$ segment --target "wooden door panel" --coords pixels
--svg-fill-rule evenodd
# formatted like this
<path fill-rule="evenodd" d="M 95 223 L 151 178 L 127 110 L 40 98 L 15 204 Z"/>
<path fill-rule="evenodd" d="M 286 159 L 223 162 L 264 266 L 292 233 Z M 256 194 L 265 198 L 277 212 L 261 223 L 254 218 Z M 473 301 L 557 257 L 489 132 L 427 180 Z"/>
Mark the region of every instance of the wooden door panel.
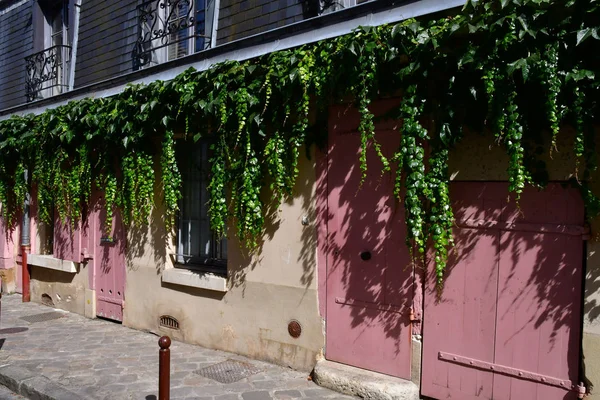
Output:
<path fill-rule="evenodd" d="M 122 322 L 123 316 L 125 281 L 125 231 L 119 211 L 115 209 L 113 217 L 111 233 L 106 232 L 104 225 L 106 214 L 102 196 L 97 193 L 90 213 L 94 228 L 91 239 L 94 252 L 93 260 L 94 264 L 95 287 L 97 302 L 97 316 Z"/>
<path fill-rule="evenodd" d="M 381 174 L 382 164 L 371 146 L 368 151 L 368 170 L 366 179 L 361 187 L 361 173 L 359 165 L 360 136 L 355 132 L 350 132 L 331 134 L 328 155 L 328 204 L 327 309 L 327 338 L 326 357 L 331 360 L 403 378 L 410 379 L 410 368 L 411 334 L 409 318 L 413 295 L 413 271 L 408 250 L 405 245 L 404 210 L 393 197 L 393 174 Z M 399 135 L 397 131 L 377 131 L 376 138 L 388 156 L 392 155 L 399 145 Z"/>
<path fill-rule="evenodd" d="M 567 390 L 568 383 L 578 381 L 583 258 L 583 202 L 575 191 L 553 184 L 543 191 L 529 189 L 524 192 L 519 205 L 506 199 L 507 183 L 452 183 L 451 194 L 458 228 L 454 231 L 458 242 L 450 257 L 442 295 L 438 299 L 432 272 L 425 296 L 422 393 L 433 398 L 515 400 L 524 398 L 540 400 L 568 400 L 577 398 L 576 394 Z"/>
<path fill-rule="evenodd" d="M 452 252 L 448 265 L 449 272 L 444 284 L 444 289 L 439 297 L 434 273 L 428 274 L 424 313 L 423 372 L 432 375 L 431 379 L 424 379 L 422 385 L 423 394 L 435 398 L 476 399 L 492 399 L 493 376 L 491 372 L 474 369 L 439 360 L 439 352 L 465 355 L 473 358 L 492 362 L 494 357 L 494 341 L 496 306 L 495 295 L 497 284 L 497 271 L 498 263 L 497 254 L 494 250 L 498 244 L 498 233 L 491 230 L 455 229 L 456 245 Z"/>
<path fill-rule="evenodd" d="M 496 345 L 494 362 L 520 370 L 574 382 L 578 382 L 580 305 L 582 269 L 575 266 L 582 265 L 582 244 L 581 237 L 544 233 L 502 232 L 501 240 Z M 531 399 L 577 399 L 577 393 L 565 393 L 564 389 L 530 381 L 521 380 L 499 375 L 494 382 L 494 399 L 516 399 L 523 395 Z"/>

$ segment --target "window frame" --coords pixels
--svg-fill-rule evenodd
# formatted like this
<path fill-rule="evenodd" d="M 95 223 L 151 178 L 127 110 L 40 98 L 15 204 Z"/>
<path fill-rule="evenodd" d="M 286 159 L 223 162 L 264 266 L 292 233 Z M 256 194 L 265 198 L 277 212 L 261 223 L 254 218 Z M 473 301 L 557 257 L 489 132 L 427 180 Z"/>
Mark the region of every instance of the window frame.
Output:
<path fill-rule="evenodd" d="M 185 139 L 177 139 L 176 144 L 176 155 L 182 177 L 182 196 L 179 203 L 179 211 L 176 223 L 177 228 L 175 262 L 176 267 L 214 273 L 220 275 L 227 275 L 228 253 L 228 242 L 226 236 L 219 240 L 210 227 L 210 218 L 208 214 L 208 187 L 210 179 L 210 155 L 212 140 L 201 139 L 194 144 Z M 199 181 L 199 204 L 189 204 L 190 207 L 200 207 L 200 215 L 204 206 L 205 222 L 199 217 L 199 233 L 203 230 L 202 224 L 208 224 L 203 226 L 210 235 L 210 255 L 185 254 L 183 239 L 184 235 L 188 237 L 188 250 L 193 240 L 191 226 L 189 224 L 185 235 L 185 221 L 192 221 L 184 216 L 185 205 L 187 192 L 186 185 L 190 178 L 186 178 L 190 172 L 185 170 L 182 164 L 184 157 L 191 163 L 198 161 L 196 154 L 200 151 L 200 161 L 202 165 L 200 174 L 206 174 L 206 179 Z M 219 258 L 214 246 L 220 246 L 218 253 L 225 257 Z M 201 197 L 203 190 L 207 192 L 205 200 Z M 187 201 L 193 202 L 193 199 L 187 198 Z M 195 239 L 201 241 L 202 237 Z M 206 171 L 201 170 L 206 167 Z"/>
<path fill-rule="evenodd" d="M 70 90 L 69 82 L 72 66 L 71 52 L 72 48 L 70 26 L 72 0 L 52 0 L 39 4 L 37 17 L 39 21 L 33 28 L 39 32 L 34 47 L 34 53 L 28 58 L 32 58 L 32 63 L 27 65 L 27 80 L 33 82 L 36 86 L 30 101 L 49 98 L 66 92 Z M 51 73 L 56 67 L 56 76 L 50 79 L 45 79 L 40 83 L 35 83 L 39 78 Z M 60 28 L 55 31 L 54 23 L 57 18 L 61 19 Z M 55 38 L 60 37 L 60 43 L 54 43 Z"/>
<path fill-rule="evenodd" d="M 147 0 L 138 5 L 138 21 L 137 25 L 138 37 L 132 53 L 133 70 L 143 69 L 192 55 L 210 48 L 212 44 L 212 27 L 216 26 L 218 14 L 215 10 L 215 2 L 206 0 L 178 0 L 173 4 L 168 0 Z M 182 2 L 190 5 L 190 10 L 180 16 L 177 10 L 173 11 L 168 7 L 179 7 Z M 178 55 L 178 47 L 180 42 L 187 42 L 186 54 Z M 172 37 L 177 38 L 182 31 L 188 34 L 181 39 L 172 41 Z M 175 56 L 171 56 L 172 46 L 175 46 Z M 199 33 L 199 27 L 204 27 L 203 32 Z M 197 9 L 199 4 L 203 6 L 202 10 Z M 204 42 L 203 46 L 199 46 L 200 41 Z M 184 27 L 177 29 L 183 23 Z M 211 32 L 206 32 L 210 26 Z M 202 21 L 198 18 L 202 15 Z"/>
<path fill-rule="evenodd" d="M 347 9 L 354 7 L 358 4 L 359 0 L 319 0 L 319 16 Z"/>

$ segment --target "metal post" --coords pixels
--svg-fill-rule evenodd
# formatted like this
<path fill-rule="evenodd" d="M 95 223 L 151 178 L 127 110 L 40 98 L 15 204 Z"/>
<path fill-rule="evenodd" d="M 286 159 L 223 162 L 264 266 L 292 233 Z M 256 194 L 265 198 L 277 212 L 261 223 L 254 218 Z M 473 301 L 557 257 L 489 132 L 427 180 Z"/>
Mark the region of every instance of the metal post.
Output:
<path fill-rule="evenodd" d="M 159 379 L 158 400 L 169 400 L 170 396 L 170 350 L 171 340 L 168 336 L 164 336 L 159 339 L 158 343 L 160 348 L 159 353 Z"/>
<path fill-rule="evenodd" d="M 27 254 L 30 250 L 30 219 L 29 212 L 30 196 L 27 191 L 24 201 L 23 214 L 21 233 L 21 245 L 22 267 L 22 302 L 30 302 L 30 275 L 27 260 Z M 24 170 L 24 176 L 25 182 L 28 183 L 28 171 Z"/>

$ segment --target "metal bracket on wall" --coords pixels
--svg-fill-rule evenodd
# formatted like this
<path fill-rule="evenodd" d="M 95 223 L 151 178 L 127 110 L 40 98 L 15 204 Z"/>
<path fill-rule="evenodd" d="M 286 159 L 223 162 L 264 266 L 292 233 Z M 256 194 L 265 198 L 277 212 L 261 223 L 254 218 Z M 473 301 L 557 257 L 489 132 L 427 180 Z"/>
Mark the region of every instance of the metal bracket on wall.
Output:
<path fill-rule="evenodd" d="M 411 306 L 410 310 L 409 319 L 411 323 L 420 323 L 421 321 L 420 315 L 415 313 L 413 308 Z"/>
<path fill-rule="evenodd" d="M 81 253 L 83 260 L 84 261 L 89 259 L 93 259 L 93 255 L 92 254 L 88 252 L 87 248 L 83 248 L 81 252 Z"/>
<path fill-rule="evenodd" d="M 582 382 L 578 385 L 569 380 L 565 380 L 511 367 L 470 358 L 443 352 L 439 352 L 438 355 L 439 360 L 461 365 L 468 367 L 486 370 L 497 373 L 546 385 L 558 387 L 570 391 L 574 391 L 579 394 L 579 398 L 583 398 L 586 393 L 586 389 Z"/>

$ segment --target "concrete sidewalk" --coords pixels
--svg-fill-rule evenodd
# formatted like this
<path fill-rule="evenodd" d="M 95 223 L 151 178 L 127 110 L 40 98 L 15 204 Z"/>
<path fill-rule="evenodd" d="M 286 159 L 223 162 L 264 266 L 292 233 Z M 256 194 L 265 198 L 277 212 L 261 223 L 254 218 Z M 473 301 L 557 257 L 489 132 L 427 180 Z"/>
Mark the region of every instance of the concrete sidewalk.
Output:
<path fill-rule="evenodd" d="M 32 303 L 22 303 L 20 294 L 2 297 L 0 329 L 0 382 L 14 392 L 30 398 L 66 400 L 73 399 L 135 399 L 150 400 L 156 398 L 158 371 L 158 337 L 151 334 L 130 329 L 115 323 L 99 320 L 91 320 L 79 315 L 58 311 L 48 307 Z M 353 399 L 320 387 L 310 381 L 307 374 L 223 352 L 206 349 L 173 341 L 171 348 L 171 399 L 235 400 L 301 399 Z M 258 372 L 236 382 L 224 384 L 200 375 L 196 371 L 231 359 L 244 362 Z M 25 328 L 21 332 L 11 333 L 11 328 Z M 32 323 L 22 319 L 35 316 Z"/>

